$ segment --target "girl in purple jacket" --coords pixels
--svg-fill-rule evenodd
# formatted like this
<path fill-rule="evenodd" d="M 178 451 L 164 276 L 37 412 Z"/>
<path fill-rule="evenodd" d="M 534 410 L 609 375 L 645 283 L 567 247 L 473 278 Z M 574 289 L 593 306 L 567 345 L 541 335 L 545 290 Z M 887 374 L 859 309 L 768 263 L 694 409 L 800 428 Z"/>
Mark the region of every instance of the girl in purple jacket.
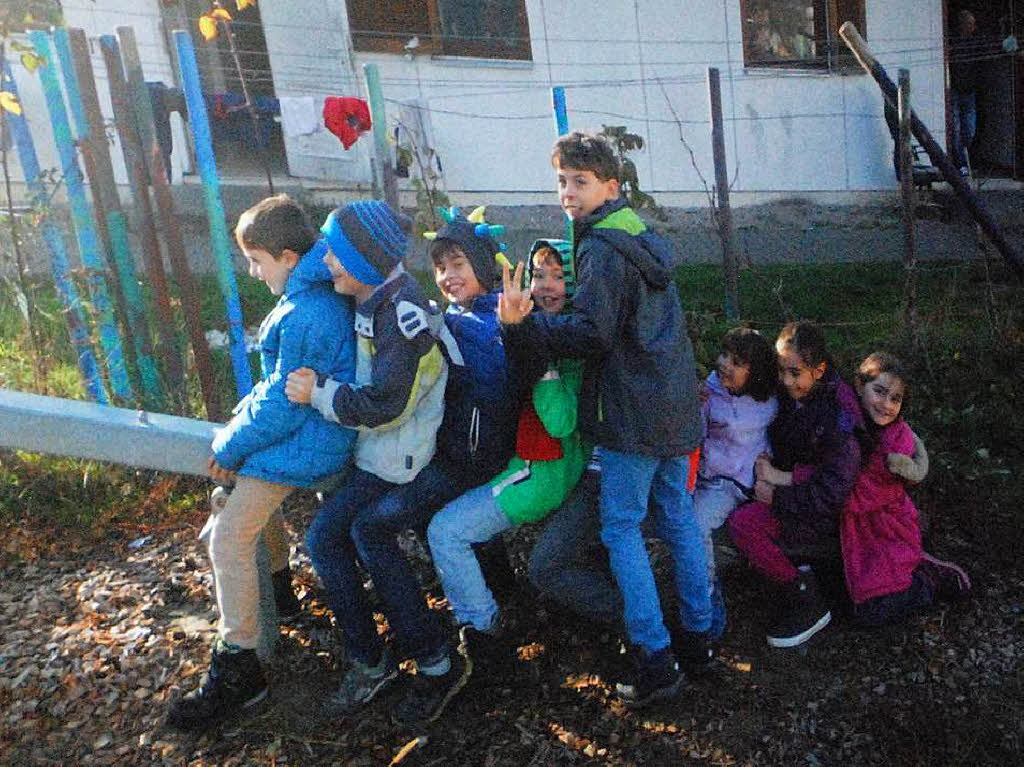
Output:
<path fill-rule="evenodd" d="M 840 520 L 840 536 L 845 576 L 856 620 L 863 625 L 876 626 L 899 619 L 932 604 L 937 600 L 957 600 L 969 596 L 971 585 L 968 576 L 957 565 L 936 559 L 923 551 L 917 510 L 904 488 L 907 461 L 915 453 L 915 435 L 899 416 L 906 391 L 906 376 L 901 363 L 892 355 L 878 351 L 861 362 L 855 381 L 865 428 L 859 432 L 864 460 Z"/>
<path fill-rule="evenodd" d="M 859 469 L 861 451 L 854 430 L 861 418 L 854 390 L 840 378 L 826 350 L 822 330 L 811 322 L 786 324 L 776 342 L 780 388 L 778 415 L 768 431 L 774 457 L 762 456 L 755 461 L 755 501 L 739 508 L 730 516 L 729 527 L 734 542 L 754 567 L 779 589 L 778 611 L 766 634 L 770 647 L 796 647 L 829 624 L 832 615 L 820 594 L 813 573 L 807 565 L 798 566 L 791 558 L 794 548 L 827 551 L 838 547 L 838 521 Z"/>
<path fill-rule="evenodd" d="M 711 534 L 723 524 L 733 510 L 753 497 L 755 459 L 769 451 L 768 428 L 779 408 L 776 396 L 777 376 L 776 353 L 770 342 L 754 329 L 736 328 L 727 332 L 722 340 L 714 371 L 709 375 L 700 392 L 702 406 L 701 419 L 703 438 L 694 494 L 694 510 L 703 538 L 712 593 L 712 636 L 717 639 L 724 633 L 726 614 L 720 583 L 715 574 L 714 551 Z"/>

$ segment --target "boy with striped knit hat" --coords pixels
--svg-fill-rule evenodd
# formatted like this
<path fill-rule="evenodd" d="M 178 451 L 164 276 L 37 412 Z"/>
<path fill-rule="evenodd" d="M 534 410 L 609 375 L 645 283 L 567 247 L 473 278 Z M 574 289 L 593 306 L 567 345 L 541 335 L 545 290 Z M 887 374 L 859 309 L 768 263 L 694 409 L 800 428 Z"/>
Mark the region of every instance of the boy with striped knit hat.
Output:
<path fill-rule="evenodd" d="M 331 213 L 321 229 L 329 246 L 324 260 L 332 275 L 335 291 L 356 298 L 354 325 L 358 343 L 355 383 L 347 384 L 305 367 L 289 374 L 285 393 L 292 402 L 312 405 L 330 421 L 358 430 L 353 470 L 344 484 L 325 499 L 308 530 L 307 543 L 312 562 L 325 587 L 326 598 L 343 633 L 350 667 L 337 694 L 345 696 L 353 675 L 377 680 L 366 701 L 395 678 L 398 671 L 378 634 L 373 612 L 356 565 L 363 555 L 353 538 L 352 523 L 358 513 L 375 505 L 392 490 L 413 481 L 434 456 L 437 430 L 442 420 L 448 368 L 436 341 L 443 319 L 428 302 L 415 279 L 402 268 L 410 220 L 381 201 L 362 201 L 346 204 Z M 459 678 L 466 670 L 456 662 L 445 672 Z"/>

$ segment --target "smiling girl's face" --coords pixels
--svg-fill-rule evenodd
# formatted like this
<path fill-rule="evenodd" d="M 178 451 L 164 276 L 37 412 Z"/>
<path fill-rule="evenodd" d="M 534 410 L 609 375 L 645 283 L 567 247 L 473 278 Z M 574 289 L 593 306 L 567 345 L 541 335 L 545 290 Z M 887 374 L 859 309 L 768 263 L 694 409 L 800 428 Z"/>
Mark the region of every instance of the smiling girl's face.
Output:
<path fill-rule="evenodd" d="M 812 366 L 807 365 L 792 344 L 785 344 L 778 349 L 779 380 L 791 398 L 796 401 L 800 401 L 812 392 L 817 383 L 824 374 L 827 365 L 824 361 Z"/>
<path fill-rule="evenodd" d="M 533 265 L 530 290 L 534 302 L 547 314 L 558 314 L 564 308 L 566 301 L 566 287 L 563 268 L 556 252 L 549 248 L 542 248 L 533 254 Z"/>

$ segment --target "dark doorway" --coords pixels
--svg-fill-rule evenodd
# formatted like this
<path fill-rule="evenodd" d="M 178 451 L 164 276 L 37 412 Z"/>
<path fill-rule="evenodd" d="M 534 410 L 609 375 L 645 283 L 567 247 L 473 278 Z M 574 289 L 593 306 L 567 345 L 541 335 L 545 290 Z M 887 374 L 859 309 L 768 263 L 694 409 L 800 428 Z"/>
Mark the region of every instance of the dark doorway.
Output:
<path fill-rule="evenodd" d="M 1013 53 L 1013 40 L 1019 46 L 1024 39 L 1024 0 L 947 0 L 945 18 L 947 110 L 947 149 L 955 160 L 953 115 L 957 102 L 952 90 L 958 77 L 956 70 L 960 66 L 960 82 L 966 77 L 975 84 L 976 128 L 974 139 L 968 147 L 970 164 L 975 174 L 985 177 L 1011 177 L 1024 180 L 1024 65 L 1020 53 Z M 969 11 L 975 19 L 977 30 L 968 43 L 959 38 L 958 24 L 962 11 Z"/>

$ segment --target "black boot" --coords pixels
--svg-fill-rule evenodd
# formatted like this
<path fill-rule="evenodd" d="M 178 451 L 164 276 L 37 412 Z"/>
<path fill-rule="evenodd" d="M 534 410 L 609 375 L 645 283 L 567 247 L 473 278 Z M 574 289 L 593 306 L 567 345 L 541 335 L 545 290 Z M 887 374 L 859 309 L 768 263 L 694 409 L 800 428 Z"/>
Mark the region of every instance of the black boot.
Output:
<path fill-rule="evenodd" d="M 715 658 L 715 649 L 712 631 L 698 632 L 684 630 L 676 636 L 675 649 L 681 667 L 688 675 L 699 676 L 710 672 L 713 667 Z"/>
<path fill-rule="evenodd" d="M 254 706 L 267 697 L 268 689 L 262 669 L 254 650 L 246 649 L 233 652 L 215 649 L 212 656 L 211 666 L 200 688 L 179 699 L 172 705 L 167 717 L 167 725 L 182 730 L 201 730 L 213 726 L 226 719 Z"/>
<path fill-rule="evenodd" d="M 767 633 L 767 641 L 770 646 L 780 648 L 788 648 L 797 647 L 807 641 L 815 634 L 827 626 L 831 619 L 831 612 L 821 596 L 815 576 L 810 570 L 800 571 L 797 578 L 792 582 L 783 586 L 779 597 L 780 601 L 778 613 Z"/>
<path fill-rule="evenodd" d="M 682 682 L 678 664 L 670 647 L 650 653 L 637 646 L 631 650 L 632 671 L 624 681 L 616 685 L 617 693 L 627 707 L 641 707 L 653 702 L 674 698 L 679 692 Z"/>
<path fill-rule="evenodd" d="M 292 582 L 292 573 L 289 566 L 272 574 L 272 580 L 275 603 L 279 621 L 286 623 L 297 619 L 302 611 L 302 606 L 294 592 Z"/>

